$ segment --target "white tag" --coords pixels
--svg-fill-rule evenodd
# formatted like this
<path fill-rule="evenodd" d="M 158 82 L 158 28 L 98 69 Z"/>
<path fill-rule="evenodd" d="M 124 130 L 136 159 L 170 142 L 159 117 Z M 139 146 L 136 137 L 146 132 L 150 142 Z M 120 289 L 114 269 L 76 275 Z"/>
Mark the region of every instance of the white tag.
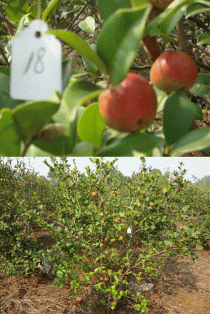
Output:
<path fill-rule="evenodd" d="M 47 25 L 44 21 L 37 19 L 31 22 L 28 27 L 23 30 L 20 35 L 14 38 L 12 45 L 11 73 L 10 78 L 10 95 L 12 99 L 35 100 L 47 100 L 56 90 L 60 92 L 62 91 L 61 79 L 62 73 L 62 49 L 60 41 L 52 34 L 42 34 L 49 29 Z"/>
<path fill-rule="evenodd" d="M 131 233 L 131 229 L 129 227 L 127 230 L 127 233 Z"/>

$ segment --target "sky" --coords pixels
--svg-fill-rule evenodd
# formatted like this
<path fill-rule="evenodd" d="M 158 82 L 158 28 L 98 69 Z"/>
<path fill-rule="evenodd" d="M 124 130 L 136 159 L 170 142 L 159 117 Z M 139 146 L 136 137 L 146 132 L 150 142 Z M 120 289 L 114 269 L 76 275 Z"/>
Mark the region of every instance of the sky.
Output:
<path fill-rule="evenodd" d="M 185 179 L 192 181 L 203 178 L 205 176 L 210 176 L 210 157 L 156 157 L 146 157 L 146 168 L 152 167 L 152 169 L 158 169 L 164 174 L 167 170 L 172 174 L 174 170 L 178 170 L 179 163 L 182 162 L 184 163 L 183 169 L 187 170 L 185 177 Z M 134 171 L 137 172 L 141 169 L 141 162 L 139 157 L 118 157 L 118 161 L 114 164 L 118 166 L 118 170 L 122 172 L 125 176 L 131 176 Z M 42 175 L 47 176 L 48 171 L 48 167 L 42 162 L 45 158 L 50 164 L 50 158 L 35 157 L 27 158 L 25 156 L 24 161 L 27 166 L 30 164 L 34 169 Z M 68 160 L 69 164 L 73 164 L 72 160 L 75 159 L 76 164 L 79 171 L 85 172 L 85 168 L 88 164 L 92 170 L 94 167 L 90 161 L 88 157 L 78 157 L 70 158 L 69 156 Z M 111 161 L 114 157 L 108 157 L 103 159 Z M 13 162 L 16 163 L 16 158 L 13 158 Z"/>

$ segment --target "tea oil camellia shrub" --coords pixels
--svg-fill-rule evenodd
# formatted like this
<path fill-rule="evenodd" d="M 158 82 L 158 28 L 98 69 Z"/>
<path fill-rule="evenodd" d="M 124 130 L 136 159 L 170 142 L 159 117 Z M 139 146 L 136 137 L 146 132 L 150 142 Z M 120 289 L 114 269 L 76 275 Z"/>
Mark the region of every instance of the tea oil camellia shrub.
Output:
<path fill-rule="evenodd" d="M 156 95 L 152 87 L 146 79 L 134 73 L 129 73 L 125 79 L 114 89 L 109 89 L 102 92 L 99 96 L 99 108 L 102 117 L 105 121 L 107 125 L 111 127 L 120 131 L 127 132 L 136 132 L 140 130 L 144 129 L 150 125 L 153 121 L 155 117 L 157 108 L 157 100 Z"/>
<path fill-rule="evenodd" d="M 150 75 L 151 82 L 158 88 L 169 94 L 174 91 L 183 90 L 187 91 L 194 85 L 197 78 L 198 72 L 197 66 L 194 60 L 187 54 L 181 51 L 166 51 L 160 55 L 154 63 L 151 68 Z"/>
<path fill-rule="evenodd" d="M 131 177 L 126 177 L 115 168 L 116 157 L 113 161 L 106 161 L 102 158 L 90 158 L 94 168 L 86 167 L 86 173 L 82 173 L 77 169 L 74 159 L 72 164 L 68 164 L 67 158 L 51 158 L 50 162 L 44 161 L 49 170 L 47 177 L 38 176 L 35 172 L 26 169 L 19 159 L 16 167 L 13 171 L 9 158 L 6 162 L 0 159 L 0 196 L 3 201 L 0 205 L 1 218 L 0 231 L 0 270 L 10 275 L 19 275 L 30 276 L 32 271 L 37 271 L 37 261 L 42 265 L 49 264 L 54 278 L 53 284 L 69 291 L 69 297 L 72 301 L 85 306 L 91 311 L 91 306 L 86 297 L 82 295 L 82 290 L 87 287 L 98 296 L 100 301 L 106 309 L 113 309 L 128 297 L 137 310 L 143 312 L 148 309 L 147 305 L 148 301 L 140 292 L 136 293 L 130 290 L 128 284 L 131 280 L 139 283 L 158 279 L 164 265 L 177 256 L 189 255 L 194 261 L 196 258 L 195 249 L 202 249 L 204 245 L 210 245 L 209 232 L 209 188 L 190 183 L 184 177 L 186 173 L 182 163 L 172 175 L 162 174 L 154 169 L 148 169 L 142 156 L 140 172 L 134 172 Z M 49 249 L 44 249 L 42 243 L 34 239 L 35 231 L 37 227 L 45 230 L 54 243 Z M 181 222 L 190 227 L 182 233 L 177 232 L 176 222 Z M 97 185 L 98 192 L 93 201 L 92 193 Z M 100 206 L 100 200 L 106 200 L 107 207 Z M 118 190 L 122 193 L 113 198 L 113 192 Z M 195 214 L 198 220 L 191 223 L 190 219 Z M 104 221 L 105 210 L 110 212 Z M 162 190 L 167 190 L 167 195 L 163 197 Z M 132 229 L 131 234 L 127 233 L 128 228 Z M 150 205 L 155 199 L 155 207 Z M 136 206 L 141 203 L 141 210 Z M 200 202 L 202 194 L 202 205 Z"/>
<path fill-rule="evenodd" d="M 210 154 L 210 128 L 208 122 L 208 107 L 209 95 L 206 91 L 210 85 L 210 73 L 206 60 L 207 53 L 205 45 L 209 43 L 209 35 L 205 28 L 209 18 L 210 1 L 199 3 L 199 7 L 191 0 L 151 0 L 145 1 L 137 0 L 57 1 L 43 1 L 40 11 L 37 5 L 28 0 L 14 1 L 2 1 L 1 12 L 5 18 L 0 18 L 1 39 L 0 64 L 0 156 L 46 157 L 55 156 L 91 156 L 96 157 L 113 156 L 180 156 L 198 151 L 205 156 Z M 20 34 L 30 22 L 39 18 L 48 25 L 47 34 L 52 34 L 62 42 L 62 89 L 53 93 L 48 99 L 32 100 L 11 99 L 10 94 L 10 86 L 12 47 L 13 39 Z M 26 68 L 29 79 L 38 59 L 35 50 L 32 58 L 29 50 L 29 54 L 21 68 Z M 206 108 L 201 107 L 198 97 L 203 99 Z M 44 56 L 40 59 L 44 69 L 46 61 Z M 150 76 L 152 82 L 148 81 Z"/>

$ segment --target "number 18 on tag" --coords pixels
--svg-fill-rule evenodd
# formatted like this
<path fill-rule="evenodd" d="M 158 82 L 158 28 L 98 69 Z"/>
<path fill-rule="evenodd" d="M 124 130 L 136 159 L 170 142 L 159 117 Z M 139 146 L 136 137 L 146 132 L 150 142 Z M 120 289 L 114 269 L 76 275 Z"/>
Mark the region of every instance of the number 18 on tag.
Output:
<path fill-rule="evenodd" d="M 12 99 L 35 100 L 47 100 L 56 90 L 60 92 L 62 91 L 61 81 L 62 69 L 62 50 L 60 41 L 52 34 L 45 34 L 43 33 L 49 29 L 47 25 L 44 21 L 37 19 L 31 22 L 28 27 L 21 32 L 19 36 L 15 37 L 12 46 L 11 72 L 10 81 L 10 95 Z"/>

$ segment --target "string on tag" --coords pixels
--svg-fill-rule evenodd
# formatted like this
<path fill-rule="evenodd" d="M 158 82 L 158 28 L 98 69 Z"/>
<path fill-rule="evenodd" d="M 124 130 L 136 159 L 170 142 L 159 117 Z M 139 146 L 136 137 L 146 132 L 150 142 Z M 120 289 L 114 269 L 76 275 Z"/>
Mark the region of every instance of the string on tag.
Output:
<path fill-rule="evenodd" d="M 41 0 L 38 0 L 38 17 L 36 17 L 40 20 L 41 19 L 40 15 L 41 17 Z M 41 32 L 41 27 L 40 26 L 41 22 L 38 27 L 38 31 Z"/>

